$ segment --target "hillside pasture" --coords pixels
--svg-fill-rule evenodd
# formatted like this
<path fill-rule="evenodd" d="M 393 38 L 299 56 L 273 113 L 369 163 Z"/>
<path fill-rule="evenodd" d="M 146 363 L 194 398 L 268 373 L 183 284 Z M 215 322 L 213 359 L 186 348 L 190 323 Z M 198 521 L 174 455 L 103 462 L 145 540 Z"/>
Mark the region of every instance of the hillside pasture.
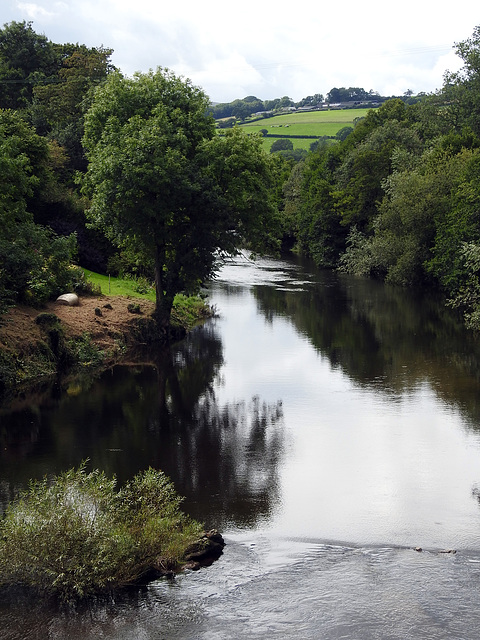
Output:
<path fill-rule="evenodd" d="M 264 141 L 265 150 L 269 150 L 276 138 L 276 133 L 279 137 L 302 136 L 290 138 L 295 149 L 309 149 L 310 144 L 317 138 L 324 136 L 334 137 L 340 129 L 346 126 L 353 126 L 355 118 L 362 118 L 368 113 L 369 109 L 355 109 L 302 112 L 292 112 L 238 125 L 248 132 L 259 132 L 263 129 L 268 130 L 268 136 Z"/>

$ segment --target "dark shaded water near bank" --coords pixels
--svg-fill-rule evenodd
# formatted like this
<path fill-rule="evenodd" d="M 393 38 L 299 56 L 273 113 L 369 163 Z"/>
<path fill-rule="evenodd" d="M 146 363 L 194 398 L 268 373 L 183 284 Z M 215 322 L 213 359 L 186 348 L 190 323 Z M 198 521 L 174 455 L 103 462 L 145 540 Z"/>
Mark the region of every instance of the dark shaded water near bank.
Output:
<path fill-rule="evenodd" d="M 219 315 L 170 350 L 156 355 L 154 364 L 115 368 L 89 387 L 73 384 L 65 393 L 52 392 L 25 407 L 0 408 L 0 505 L 5 504 L 28 479 L 65 470 L 86 458 L 122 482 L 150 465 L 165 470 L 185 499 L 184 508 L 191 515 L 221 530 L 228 544 L 221 559 L 209 568 L 153 583 L 143 589 L 73 611 L 60 610 L 6 593 L 0 603 L 0 638 L 218 639 L 243 638 L 340 639 L 477 638 L 480 634 L 480 352 L 480 345 L 435 298 L 389 288 L 374 282 L 323 272 L 288 260 L 238 260 L 225 267 L 210 292 Z"/>

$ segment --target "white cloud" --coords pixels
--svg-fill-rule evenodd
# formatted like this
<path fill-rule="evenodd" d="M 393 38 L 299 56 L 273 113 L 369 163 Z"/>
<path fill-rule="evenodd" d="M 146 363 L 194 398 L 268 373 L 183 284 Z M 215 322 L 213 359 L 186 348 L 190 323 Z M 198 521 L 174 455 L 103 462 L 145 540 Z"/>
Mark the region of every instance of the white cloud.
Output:
<path fill-rule="evenodd" d="M 42 6 L 34 3 L 25 3 L 19 2 L 18 5 L 19 9 L 23 12 L 28 19 L 33 20 L 39 20 L 51 18 L 55 15 L 53 11 L 49 11 Z"/>
<path fill-rule="evenodd" d="M 4 21 L 34 20 L 34 28 L 56 42 L 82 42 L 90 46 L 102 45 L 114 48 L 113 61 L 125 74 L 166 66 L 200 84 L 214 101 L 226 101 L 252 94 L 264 99 L 288 95 L 296 100 L 313 93 L 325 93 L 335 86 L 358 86 L 388 95 L 408 90 L 430 92 L 442 86 L 444 70 L 458 68 L 458 60 L 452 52 L 453 43 L 470 37 L 478 19 L 477 8 L 468 0 L 458 0 L 453 12 L 450 7 L 432 9 L 416 0 L 407 0 L 394 11 L 379 0 L 362 3 L 346 0 L 341 8 L 331 3 L 313 5 L 305 0 L 293 3 L 280 0 L 274 4 L 263 2 L 230 5 L 214 0 L 188 0 L 158 4 L 157 0 L 67 0 L 57 2 L 39 0 L 35 3 L 12 2 L 2 11 Z"/>

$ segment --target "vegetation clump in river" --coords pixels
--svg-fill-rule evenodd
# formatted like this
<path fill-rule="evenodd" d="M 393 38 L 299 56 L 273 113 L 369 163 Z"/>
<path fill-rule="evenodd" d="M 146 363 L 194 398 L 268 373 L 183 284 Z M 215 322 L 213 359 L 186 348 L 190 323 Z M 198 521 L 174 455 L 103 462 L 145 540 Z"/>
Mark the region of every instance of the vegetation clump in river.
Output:
<path fill-rule="evenodd" d="M 8 506 L 0 525 L 0 586 L 28 586 L 43 594 L 56 596 L 63 600 L 74 600 L 129 585 L 179 569 L 187 552 L 195 545 L 206 543 L 201 524 L 184 514 L 180 509 L 182 498 L 177 495 L 173 485 L 163 472 L 151 468 L 137 475 L 117 491 L 115 478 L 111 479 L 98 469 L 87 473 L 83 463 L 78 469 L 71 469 L 54 478 L 31 482 L 29 488 Z"/>

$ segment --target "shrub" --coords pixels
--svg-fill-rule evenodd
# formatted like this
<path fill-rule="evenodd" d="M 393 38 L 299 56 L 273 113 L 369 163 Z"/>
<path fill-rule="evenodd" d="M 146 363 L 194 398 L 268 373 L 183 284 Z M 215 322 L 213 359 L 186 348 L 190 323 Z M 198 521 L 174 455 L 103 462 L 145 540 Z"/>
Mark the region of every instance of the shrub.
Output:
<path fill-rule="evenodd" d="M 46 595 L 55 595 L 64 600 L 72 600 L 136 583 L 154 568 L 174 568 L 180 561 L 186 549 L 202 535 L 201 525 L 180 512 L 181 498 L 177 495 L 171 482 L 162 472 L 151 469 L 139 474 L 120 490 L 116 491 L 116 480 L 107 478 L 103 472 L 97 470 L 87 473 L 84 462 L 79 468 L 66 471 L 52 480 L 32 481 L 28 489 L 9 505 L 0 526 L 0 584 L 29 586 Z"/>
<path fill-rule="evenodd" d="M 347 248 L 344 254 L 339 258 L 338 265 L 338 270 L 348 273 L 364 276 L 369 276 L 373 274 L 375 266 L 375 257 L 372 248 L 372 238 L 365 235 L 358 230 L 356 226 L 352 226 L 349 232 L 346 242 Z"/>
<path fill-rule="evenodd" d="M 335 137 L 340 141 L 344 141 L 353 131 L 353 127 L 349 126 L 345 126 L 338 131 Z"/>
<path fill-rule="evenodd" d="M 101 295 L 101 286 L 88 280 L 83 269 L 72 265 L 70 268 L 70 289 L 78 294 L 96 296 Z"/>
<path fill-rule="evenodd" d="M 78 336 L 67 341 L 68 360 L 77 366 L 94 368 L 99 366 L 104 362 L 105 356 L 105 352 L 96 345 L 92 340 L 91 336 L 87 331 Z"/>
<path fill-rule="evenodd" d="M 173 326 L 183 327 L 189 331 L 207 318 L 213 315 L 212 310 L 200 296 L 188 296 L 181 294 L 176 294 L 172 311 L 171 321 Z"/>

